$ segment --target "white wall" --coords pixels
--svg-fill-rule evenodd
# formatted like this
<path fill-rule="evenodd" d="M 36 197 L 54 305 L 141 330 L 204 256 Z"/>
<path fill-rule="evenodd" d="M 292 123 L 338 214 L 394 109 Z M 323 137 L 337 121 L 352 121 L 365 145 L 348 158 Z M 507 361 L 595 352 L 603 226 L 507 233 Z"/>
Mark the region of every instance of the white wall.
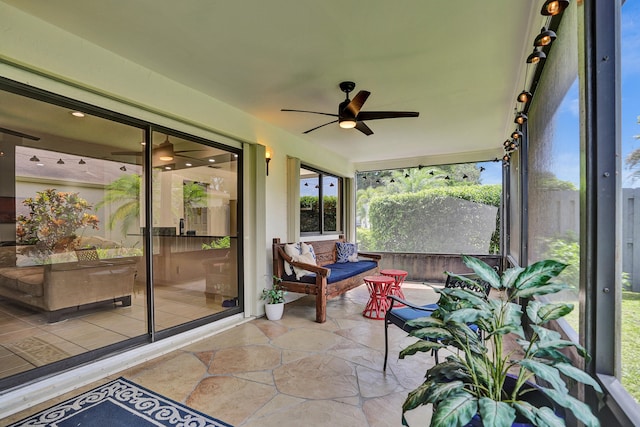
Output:
<path fill-rule="evenodd" d="M 312 145 L 297 137 L 272 126 L 219 101 L 116 55 L 111 52 L 0 2 L 0 76 L 24 83 L 78 100 L 236 147 L 242 147 L 243 143 L 265 145 L 273 152 L 268 175 L 245 180 L 245 185 L 257 186 L 251 190 L 265 194 L 264 212 L 260 204 L 254 205 L 245 201 L 245 210 L 260 208 L 261 212 L 253 212 L 257 221 L 263 222 L 264 226 L 251 228 L 253 230 L 266 230 L 266 236 L 245 236 L 245 251 L 254 251 L 258 264 L 261 257 L 270 272 L 271 238 L 286 236 L 287 225 L 286 192 L 286 157 L 291 156 L 341 176 L 353 176 L 354 166 L 346 159 L 337 154 Z M 253 285 L 247 293 L 253 293 L 265 284 L 264 277 L 255 277 L 257 270 L 249 269 L 245 282 Z M 250 248 L 257 241 L 266 247 Z"/>

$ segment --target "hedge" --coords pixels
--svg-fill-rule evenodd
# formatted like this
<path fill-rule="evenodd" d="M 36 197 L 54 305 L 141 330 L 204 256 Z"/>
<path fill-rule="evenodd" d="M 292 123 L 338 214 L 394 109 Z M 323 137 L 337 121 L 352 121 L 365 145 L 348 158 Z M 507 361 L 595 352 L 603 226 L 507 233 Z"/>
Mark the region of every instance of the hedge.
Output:
<path fill-rule="evenodd" d="M 477 185 L 472 186 L 441 187 L 424 190 L 420 192 L 381 196 L 372 199 L 369 208 L 369 219 L 371 226 L 371 233 L 367 237 L 367 242 L 361 242 L 361 249 L 395 252 L 424 253 L 471 253 L 476 254 L 497 253 L 499 238 L 499 209 L 501 197 L 501 185 Z"/>

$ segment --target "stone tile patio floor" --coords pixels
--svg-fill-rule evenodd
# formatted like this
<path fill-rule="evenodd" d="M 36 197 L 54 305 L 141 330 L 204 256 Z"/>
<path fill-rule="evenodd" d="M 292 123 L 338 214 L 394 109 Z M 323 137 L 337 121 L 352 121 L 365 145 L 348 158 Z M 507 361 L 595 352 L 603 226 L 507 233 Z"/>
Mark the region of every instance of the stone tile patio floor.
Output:
<path fill-rule="evenodd" d="M 435 362 L 429 354 L 421 354 L 398 360 L 399 350 L 415 341 L 398 328 L 390 326 L 390 355 L 386 375 L 382 370 L 384 354 L 384 321 L 364 318 L 361 313 L 368 299 L 368 291 L 364 285 L 328 303 L 326 324 L 315 323 L 315 302 L 313 297 L 305 296 L 286 305 L 284 317 L 279 321 L 269 321 L 264 318 L 256 319 L 89 385 L 72 393 L 35 406 L 3 420 L 2 424 L 17 420 L 116 377 L 121 376 L 172 399 L 238 427 L 284 427 L 293 426 L 374 427 L 401 426 L 401 406 L 408 393 L 420 384 L 426 371 Z M 435 302 L 438 298 L 430 287 L 420 284 L 405 283 L 403 289 L 407 298 L 421 304 Z M 410 426 L 424 426 L 430 423 L 431 407 L 423 407 L 406 413 Z"/>

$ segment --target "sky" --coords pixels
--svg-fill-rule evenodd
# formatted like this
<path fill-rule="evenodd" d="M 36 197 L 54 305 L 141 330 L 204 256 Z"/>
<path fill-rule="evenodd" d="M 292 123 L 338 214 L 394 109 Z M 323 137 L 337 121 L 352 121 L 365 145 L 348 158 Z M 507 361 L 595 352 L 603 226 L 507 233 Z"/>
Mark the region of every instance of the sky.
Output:
<path fill-rule="evenodd" d="M 638 121 L 640 114 L 640 0 L 627 0 L 622 8 L 621 21 L 621 90 L 622 94 L 621 111 L 622 186 L 627 188 L 640 186 L 640 182 L 632 182 L 629 177 L 632 172 L 625 167 L 624 160 L 631 151 L 640 148 L 640 140 L 633 137 L 640 135 L 640 125 Z M 555 120 L 557 125 L 555 136 L 558 142 L 554 142 L 553 165 L 553 171 L 559 179 L 571 181 L 579 188 L 579 157 L 580 153 L 579 142 L 579 100 L 578 85 L 577 80 L 568 92 L 558 110 Z"/>

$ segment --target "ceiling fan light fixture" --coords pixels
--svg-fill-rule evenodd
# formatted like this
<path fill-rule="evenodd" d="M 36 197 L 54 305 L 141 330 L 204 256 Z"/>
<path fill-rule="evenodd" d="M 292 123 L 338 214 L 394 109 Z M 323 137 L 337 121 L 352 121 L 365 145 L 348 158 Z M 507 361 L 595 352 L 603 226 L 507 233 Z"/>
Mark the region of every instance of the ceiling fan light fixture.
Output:
<path fill-rule="evenodd" d="M 173 144 L 169 140 L 168 134 L 164 142 L 158 146 L 158 148 L 154 150 L 154 155 L 161 161 L 170 161 L 174 159 Z"/>
<path fill-rule="evenodd" d="M 339 126 L 344 129 L 351 129 L 356 127 L 356 120 L 351 118 L 340 118 L 339 121 Z"/>

